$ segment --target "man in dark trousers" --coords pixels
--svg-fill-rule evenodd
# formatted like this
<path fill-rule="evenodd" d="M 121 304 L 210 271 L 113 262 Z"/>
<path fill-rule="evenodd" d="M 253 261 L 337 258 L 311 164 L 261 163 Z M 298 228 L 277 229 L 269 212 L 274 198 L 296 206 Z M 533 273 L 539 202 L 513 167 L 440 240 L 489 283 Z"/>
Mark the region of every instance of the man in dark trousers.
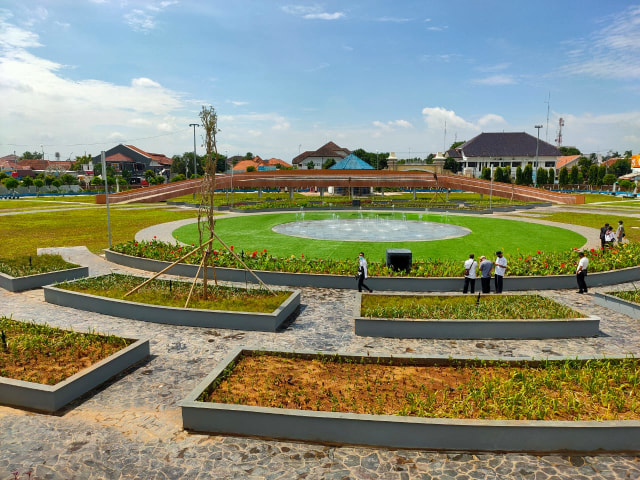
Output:
<path fill-rule="evenodd" d="M 487 260 L 485 256 L 480 256 L 480 262 L 479 267 L 481 274 L 481 279 L 482 293 L 486 294 L 490 293 L 491 272 L 493 268 L 493 264 L 491 261 Z"/>
<path fill-rule="evenodd" d="M 580 259 L 577 266 L 576 273 L 577 282 L 579 290 L 577 293 L 581 294 L 589 292 L 587 287 L 585 278 L 587 274 L 588 264 L 589 266 L 589 261 L 583 252 L 578 253 Z"/>
<path fill-rule="evenodd" d="M 600 231 L 601 249 L 604 250 L 606 242 L 605 236 L 609 228 L 609 224 L 605 223 L 603 227 L 601 227 Z"/>
<path fill-rule="evenodd" d="M 367 262 L 362 251 L 359 254 L 358 277 L 358 291 L 361 292 L 363 287 L 371 293 L 373 290 L 363 283 L 365 279 L 368 278 Z"/>

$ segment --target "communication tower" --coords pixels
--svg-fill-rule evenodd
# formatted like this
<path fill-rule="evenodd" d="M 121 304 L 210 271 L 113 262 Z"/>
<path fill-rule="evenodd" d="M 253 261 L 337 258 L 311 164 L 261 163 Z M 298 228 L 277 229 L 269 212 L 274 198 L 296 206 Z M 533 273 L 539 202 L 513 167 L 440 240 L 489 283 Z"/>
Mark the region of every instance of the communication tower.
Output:
<path fill-rule="evenodd" d="M 563 128 L 565 124 L 564 120 L 561 116 L 559 119 L 558 127 L 558 131 L 556 141 L 557 146 L 560 147 L 562 146 L 562 128 Z"/>

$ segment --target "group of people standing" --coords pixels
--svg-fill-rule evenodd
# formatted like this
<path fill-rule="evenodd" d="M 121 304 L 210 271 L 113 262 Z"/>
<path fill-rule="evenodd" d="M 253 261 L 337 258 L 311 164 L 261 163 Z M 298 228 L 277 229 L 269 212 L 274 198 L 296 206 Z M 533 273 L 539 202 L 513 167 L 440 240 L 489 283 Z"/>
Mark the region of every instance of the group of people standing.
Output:
<path fill-rule="evenodd" d="M 625 236 L 625 231 L 622 219 L 618 223 L 618 228 L 614 231 L 612 226 L 607 223 L 600 229 L 600 233 L 601 249 L 604 250 L 606 246 L 612 247 L 615 241 L 619 244 L 623 243 Z"/>
<path fill-rule="evenodd" d="M 479 270 L 481 283 L 482 293 L 490 293 L 491 275 L 494 270 L 495 294 L 501 294 L 503 290 L 503 282 L 505 273 L 508 268 L 507 264 L 507 260 L 503 255 L 502 251 L 496 251 L 496 259 L 493 263 L 484 256 L 480 256 L 480 264 L 475 259 L 475 254 L 470 254 L 464 265 L 464 280 L 463 293 L 475 293 L 475 283 Z"/>

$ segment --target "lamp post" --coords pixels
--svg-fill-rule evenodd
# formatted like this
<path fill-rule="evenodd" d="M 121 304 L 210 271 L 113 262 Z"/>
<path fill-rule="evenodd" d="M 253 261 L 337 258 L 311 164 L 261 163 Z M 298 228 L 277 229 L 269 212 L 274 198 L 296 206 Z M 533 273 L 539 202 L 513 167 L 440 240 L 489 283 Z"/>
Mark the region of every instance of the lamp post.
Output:
<path fill-rule="evenodd" d="M 493 182 L 494 172 L 494 168 L 491 164 L 491 161 L 490 164 L 490 204 L 489 206 L 491 211 L 492 207 L 492 192 Z"/>
<path fill-rule="evenodd" d="M 193 170 L 194 178 L 197 174 L 196 157 L 196 145 L 195 128 L 200 125 L 199 124 L 193 123 L 188 126 L 193 127 L 194 139 L 193 161 Z M 195 199 L 195 191 L 194 189 L 193 196 L 194 201 Z M 215 173 L 215 168 L 214 170 L 214 175 Z"/>
<path fill-rule="evenodd" d="M 539 135 L 539 130 L 544 126 L 542 125 L 536 125 L 533 127 L 537 129 L 537 133 L 536 152 L 536 170 L 538 167 L 538 163 Z M 534 183 L 537 184 L 537 181 Z"/>

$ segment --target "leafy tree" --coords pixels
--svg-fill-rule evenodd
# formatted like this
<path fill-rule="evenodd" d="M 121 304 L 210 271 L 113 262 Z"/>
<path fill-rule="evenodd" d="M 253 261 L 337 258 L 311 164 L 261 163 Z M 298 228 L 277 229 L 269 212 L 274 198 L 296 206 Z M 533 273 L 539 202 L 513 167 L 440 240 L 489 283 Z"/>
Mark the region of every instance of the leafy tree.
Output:
<path fill-rule="evenodd" d="M 334 165 L 336 164 L 336 162 L 333 158 L 329 158 L 323 163 L 322 168 L 323 169 L 328 169 Z"/>
<path fill-rule="evenodd" d="M 23 153 L 22 158 L 25 159 L 42 159 L 42 152 L 33 152 L 27 151 Z"/>
<path fill-rule="evenodd" d="M 466 143 L 466 139 L 465 141 L 461 141 L 455 142 L 450 146 L 450 150 L 453 149 L 454 149 Z"/>
<path fill-rule="evenodd" d="M 353 154 L 371 166 L 377 169 L 385 169 L 387 166 L 387 159 L 390 153 L 386 152 L 369 152 L 361 148 L 360 148 L 353 151 Z"/>
<path fill-rule="evenodd" d="M 616 180 L 616 176 L 615 175 L 611 173 L 607 173 L 603 178 L 603 184 L 606 185 L 613 185 L 613 182 L 614 184 Z"/>
<path fill-rule="evenodd" d="M 588 176 L 588 181 L 589 185 L 595 186 L 600 185 L 599 181 L 598 172 L 598 166 L 594 164 L 593 164 L 589 167 Z"/>
<path fill-rule="evenodd" d="M 569 183 L 574 184 L 578 184 L 579 182 L 579 178 L 578 178 L 580 170 L 579 169 L 577 165 L 573 165 L 570 170 L 569 175 Z"/>
<path fill-rule="evenodd" d="M 604 183 L 604 178 L 607 173 L 607 168 L 605 164 L 602 164 L 598 166 L 598 179 L 599 185 L 603 185 Z"/>
<path fill-rule="evenodd" d="M 519 165 L 516 170 L 516 172 L 515 181 L 516 185 L 522 185 L 524 184 L 523 171 L 520 165 Z"/>
<path fill-rule="evenodd" d="M 51 186 L 56 178 L 55 177 L 50 175 L 46 175 L 44 178 L 45 183 L 47 186 Z"/>
<path fill-rule="evenodd" d="M 536 171 L 536 184 L 539 185 L 546 185 L 548 182 L 547 175 L 547 171 L 544 167 L 539 167 Z"/>
<path fill-rule="evenodd" d="M 314 169 L 315 167 L 315 165 L 313 161 L 309 161 L 306 165 L 307 169 Z"/>
<path fill-rule="evenodd" d="M 553 168 L 549 168 L 547 178 L 548 183 L 550 184 L 554 184 L 555 180 L 555 169 Z"/>
<path fill-rule="evenodd" d="M 186 178 L 184 174 L 179 174 L 172 177 L 172 179 L 170 181 L 171 183 L 179 181 L 185 180 Z"/>
<path fill-rule="evenodd" d="M 29 187 L 33 185 L 33 180 L 31 177 L 27 176 L 25 176 L 22 180 L 22 185 L 26 187 Z"/>
<path fill-rule="evenodd" d="M 10 177 L 9 176 L 6 172 L 0 172 L 0 182 L 6 178 Z"/>
<path fill-rule="evenodd" d="M 499 166 L 495 168 L 493 174 L 493 180 L 496 182 L 503 182 L 503 171 L 501 167 Z"/>
<path fill-rule="evenodd" d="M 144 178 L 150 183 L 151 183 L 151 179 L 154 179 L 156 175 L 155 174 L 153 170 L 149 169 L 144 172 Z"/>
<path fill-rule="evenodd" d="M 244 157 L 244 159 L 248 160 L 252 160 L 254 157 L 254 156 L 251 152 L 247 152 Z"/>
<path fill-rule="evenodd" d="M 256 167 L 254 165 L 250 165 L 246 167 L 246 172 L 254 172 L 256 171 Z M 313 165 L 313 162 L 309 162 L 312 163 Z"/>
<path fill-rule="evenodd" d="M 12 177 L 7 177 L 3 182 L 5 187 L 9 190 L 14 190 L 18 187 L 20 183 L 16 178 Z"/>
<path fill-rule="evenodd" d="M 90 154 L 85 154 L 87 155 L 80 156 L 76 156 L 75 159 L 70 168 L 71 170 L 76 171 L 82 170 L 82 165 L 84 165 L 89 164 L 92 160 L 92 155 Z"/>
<path fill-rule="evenodd" d="M 180 155 L 174 155 L 172 158 L 172 164 L 170 168 L 171 173 L 175 175 L 181 175 L 185 176 L 185 167 L 186 163 L 184 157 Z"/>
<path fill-rule="evenodd" d="M 560 169 L 558 177 L 558 181 L 561 186 L 565 186 L 569 184 L 569 174 L 568 170 L 566 166 L 564 166 Z"/>
<path fill-rule="evenodd" d="M 531 164 L 527 164 L 523 170 L 523 184 L 526 185 L 532 185 L 533 183 L 533 168 Z"/>
<path fill-rule="evenodd" d="M 612 172 L 618 177 L 626 174 L 631 173 L 632 169 L 631 168 L 631 163 L 630 159 L 618 159 L 611 167 Z"/>
<path fill-rule="evenodd" d="M 76 176 L 72 174 L 63 174 L 60 178 L 61 182 L 65 185 L 75 185 L 79 184 L 79 182 Z"/>
<path fill-rule="evenodd" d="M 491 180 L 491 169 L 488 167 L 484 167 L 482 170 L 481 175 L 481 179 L 487 180 Z"/>
<path fill-rule="evenodd" d="M 449 170 L 453 173 L 457 173 L 462 170 L 462 166 L 455 159 L 451 157 L 447 157 L 445 160 L 443 167 L 445 170 Z"/>
<path fill-rule="evenodd" d="M 509 166 L 507 166 L 502 168 L 503 172 L 503 178 L 502 182 L 510 184 L 512 182 L 511 173 L 511 167 Z"/>
<path fill-rule="evenodd" d="M 59 188 L 62 184 L 61 180 L 57 178 L 55 178 L 52 183 L 53 186 L 57 188 Z"/>
<path fill-rule="evenodd" d="M 621 189 L 625 191 L 629 191 L 631 190 L 635 187 L 635 183 L 630 180 L 626 179 L 623 179 L 618 181 L 618 183 Z"/>
<path fill-rule="evenodd" d="M 624 158 L 627 158 L 628 159 L 633 155 L 632 150 L 626 150 L 624 154 Z"/>
<path fill-rule="evenodd" d="M 39 194 L 39 191 L 45 184 L 44 180 L 40 178 L 36 178 L 33 182 L 36 188 L 36 193 Z"/>
<path fill-rule="evenodd" d="M 578 161 L 578 165 L 580 170 L 585 178 L 589 178 L 589 171 L 593 163 L 591 159 L 585 157 L 581 157 Z"/>
<path fill-rule="evenodd" d="M 568 147 L 562 146 L 564 147 L 559 147 L 559 149 L 562 155 L 565 156 L 577 155 L 581 155 L 581 154 L 580 150 L 574 147 Z"/>
<path fill-rule="evenodd" d="M 104 183 L 103 179 L 98 176 L 94 176 L 91 181 L 91 185 L 97 186 L 100 185 L 104 185 Z"/>

